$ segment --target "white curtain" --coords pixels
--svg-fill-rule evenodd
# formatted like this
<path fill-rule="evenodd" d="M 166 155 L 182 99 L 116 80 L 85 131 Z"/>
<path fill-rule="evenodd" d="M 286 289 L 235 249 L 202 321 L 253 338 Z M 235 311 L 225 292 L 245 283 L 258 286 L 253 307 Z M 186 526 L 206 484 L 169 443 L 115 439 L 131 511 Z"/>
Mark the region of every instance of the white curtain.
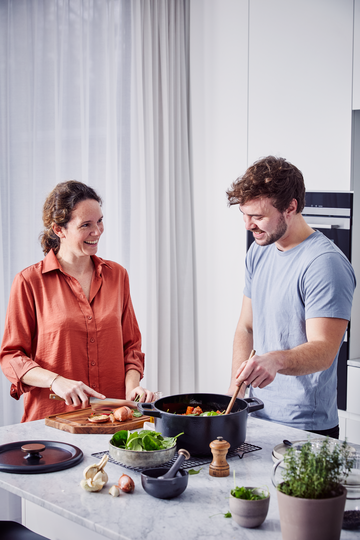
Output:
<path fill-rule="evenodd" d="M 75 178 L 93 186 L 104 199 L 105 230 L 98 255 L 121 263 L 129 272 L 133 302 L 143 337 L 143 349 L 145 353 L 145 384 L 151 389 L 171 393 L 196 390 L 196 350 L 193 229 L 189 130 L 190 126 L 188 90 L 188 0 L 0 0 L 0 13 L 0 326 L 2 333 L 11 284 L 15 273 L 43 258 L 38 239 L 42 226 L 41 215 L 44 199 L 57 182 Z M 9 397 L 10 384 L 1 373 L 0 425 L 18 423 L 22 410 L 22 399 L 18 402 Z"/>

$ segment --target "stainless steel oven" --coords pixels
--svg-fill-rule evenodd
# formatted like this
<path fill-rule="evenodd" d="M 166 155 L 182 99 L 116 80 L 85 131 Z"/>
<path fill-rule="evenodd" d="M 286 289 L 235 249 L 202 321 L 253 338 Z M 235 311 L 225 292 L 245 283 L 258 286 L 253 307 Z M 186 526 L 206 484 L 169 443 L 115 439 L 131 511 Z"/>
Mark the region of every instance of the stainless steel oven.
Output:
<path fill-rule="evenodd" d="M 307 223 L 314 229 L 319 230 L 339 247 L 351 262 L 352 228 L 353 204 L 353 192 L 313 191 L 307 191 L 305 207 L 302 214 Z M 342 410 L 346 410 L 347 381 L 347 362 L 349 358 L 350 328 L 349 322 L 347 334 L 339 353 L 338 368 L 338 385 L 337 396 L 338 408 Z M 247 250 L 254 240 L 252 232 L 247 231 Z"/>

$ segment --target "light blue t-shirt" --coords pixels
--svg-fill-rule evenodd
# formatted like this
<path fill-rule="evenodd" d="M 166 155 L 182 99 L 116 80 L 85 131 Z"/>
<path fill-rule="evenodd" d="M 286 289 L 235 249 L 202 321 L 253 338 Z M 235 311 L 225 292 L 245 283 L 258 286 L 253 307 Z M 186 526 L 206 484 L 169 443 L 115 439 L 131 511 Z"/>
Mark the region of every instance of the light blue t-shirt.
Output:
<path fill-rule="evenodd" d="M 326 237 L 320 231 L 316 231 L 294 249 L 282 252 L 278 250 L 275 244 L 260 246 L 253 242 L 246 256 L 246 277 L 244 295 L 251 298 L 253 315 L 253 347 L 258 355 L 271 351 L 291 349 L 307 341 L 305 323 L 306 319 L 323 317 L 338 318 L 350 320 L 353 294 L 356 284 L 354 271 L 346 256 Z M 264 402 L 264 409 L 256 412 L 253 416 L 273 421 L 301 429 L 314 430 L 323 430 L 335 427 L 338 423 L 337 398 L 337 356 L 329 369 L 304 376 L 290 376 L 277 374 L 273 382 L 264 388 L 250 389 L 250 395 L 256 396 Z"/>

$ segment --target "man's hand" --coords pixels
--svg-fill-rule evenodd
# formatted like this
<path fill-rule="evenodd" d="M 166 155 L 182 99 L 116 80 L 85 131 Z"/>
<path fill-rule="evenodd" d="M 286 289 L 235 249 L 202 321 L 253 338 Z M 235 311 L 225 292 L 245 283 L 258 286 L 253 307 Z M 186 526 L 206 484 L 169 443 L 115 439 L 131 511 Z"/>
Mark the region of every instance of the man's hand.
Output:
<path fill-rule="evenodd" d="M 251 384 L 254 388 L 258 387 L 263 388 L 273 381 L 280 366 L 280 365 L 276 360 L 276 353 L 267 353 L 260 356 L 255 354 L 252 358 L 242 363 L 236 373 L 236 378 L 235 385 L 240 386 L 244 381 L 244 387 L 245 387 Z"/>

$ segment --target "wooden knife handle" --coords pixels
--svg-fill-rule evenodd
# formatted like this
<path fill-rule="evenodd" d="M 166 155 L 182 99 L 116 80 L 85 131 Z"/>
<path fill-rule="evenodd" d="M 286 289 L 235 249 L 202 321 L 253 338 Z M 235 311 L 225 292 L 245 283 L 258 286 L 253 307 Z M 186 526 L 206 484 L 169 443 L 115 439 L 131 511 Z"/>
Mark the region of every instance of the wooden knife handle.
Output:
<path fill-rule="evenodd" d="M 66 401 L 64 399 L 59 396 L 55 394 L 50 394 L 49 397 L 49 399 L 62 401 Z"/>

